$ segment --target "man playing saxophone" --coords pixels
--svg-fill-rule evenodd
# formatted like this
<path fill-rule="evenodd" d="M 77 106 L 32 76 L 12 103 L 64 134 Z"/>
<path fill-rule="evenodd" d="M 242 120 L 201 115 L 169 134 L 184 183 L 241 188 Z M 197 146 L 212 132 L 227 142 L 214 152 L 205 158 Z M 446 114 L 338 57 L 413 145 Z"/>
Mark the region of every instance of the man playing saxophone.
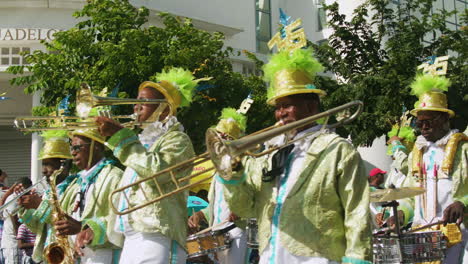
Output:
<path fill-rule="evenodd" d="M 123 171 L 115 165 L 115 160 L 109 159 L 104 156 L 105 145 L 104 147 L 105 138 L 100 135 L 96 129 L 78 129 L 69 133 L 71 140 L 71 153 L 73 157 L 74 164 L 81 170 L 76 178 L 63 193 L 61 204 L 62 209 L 68 214 L 66 218 L 54 223 L 54 227 L 58 235 L 76 236 L 75 249 L 81 258 L 81 263 L 115 263 L 119 258 L 120 248 L 122 244 L 121 236 L 115 233 L 112 227 L 115 218 L 110 207 L 109 198 L 111 191 L 116 188 L 122 177 Z"/>
<path fill-rule="evenodd" d="M 32 258 L 37 263 L 43 261 L 43 254 L 44 246 L 48 245 L 51 239 L 49 229 L 52 227 L 40 217 L 43 213 L 44 208 L 49 208 L 48 202 L 50 190 L 46 190 L 42 196 L 33 190 L 28 194 L 22 196 L 18 201 L 19 205 L 23 207 L 19 212 L 20 221 L 26 224 L 29 229 L 36 234 L 36 238 Z M 66 131 L 60 130 L 51 130 L 42 133 L 43 145 L 39 155 L 42 165 L 42 175 L 48 179 L 56 170 L 60 169 L 63 162 L 71 161 L 72 157 L 70 153 L 69 140 Z M 61 195 L 67 184 L 74 176 L 67 178 L 69 173 L 67 165 L 55 181 L 59 187 L 58 195 Z M 24 186 L 18 186 L 17 192 L 21 192 Z M 66 177 L 68 181 L 64 181 Z M 36 209 L 41 208 L 40 211 Z"/>
<path fill-rule="evenodd" d="M 71 140 L 71 153 L 75 164 L 81 171 L 76 175 L 67 177 L 61 184 L 57 185 L 57 192 L 60 196 L 60 202 L 61 210 L 67 214 L 63 219 L 51 223 L 51 217 L 53 210 L 48 200 L 43 200 L 34 213 L 23 218 L 31 217 L 30 222 L 54 224 L 52 228 L 48 228 L 47 239 L 44 245 L 46 246 L 53 242 L 56 236 L 72 236 L 77 237 L 75 249 L 81 257 L 81 263 L 111 263 L 118 258 L 118 249 L 122 244 L 121 236 L 114 233 L 112 228 L 107 228 L 113 224 L 108 222 L 115 218 L 110 216 L 111 212 L 108 199 L 111 190 L 115 189 L 122 176 L 122 170 L 115 166 L 115 161 L 104 158 L 104 138 L 94 129 L 87 129 L 83 128 L 69 133 Z M 95 234 L 90 238 L 89 233 Z"/>
<path fill-rule="evenodd" d="M 127 167 L 124 174 L 121 186 L 125 186 L 134 182 L 139 179 L 151 176 L 158 172 L 194 156 L 193 146 L 189 138 L 184 132 L 183 126 L 179 123 L 175 115 L 177 107 L 187 107 L 192 99 L 192 92 L 196 85 L 196 81 L 189 71 L 176 68 L 156 75 L 156 82 L 148 81 L 144 82 L 139 86 L 138 99 L 165 99 L 171 105 L 171 109 L 167 109 L 159 116 L 156 110 L 158 105 L 144 104 L 135 106 L 134 110 L 138 117 L 138 121 L 153 122 L 142 130 L 139 134 L 106 117 L 100 117 L 96 118 L 101 134 L 109 137 L 106 143 L 113 151 L 114 155 Z M 125 240 L 120 263 L 126 264 L 139 263 L 185 263 L 186 255 L 185 244 L 187 236 L 187 192 L 181 192 L 163 200 L 150 205 L 128 215 L 118 216 L 115 228 L 125 236 Z M 115 201 L 119 210 L 124 210 L 131 206 L 142 202 L 158 194 L 157 187 L 153 181 L 149 181 L 125 190 L 128 200 L 122 196 L 119 201 Z M 162 175 L 156 178 L 163 192 L 174 189 L 174 185 L 171 181 L 169 175 Z M 190 175 L 191 169 L 175 172 L 175 177 L 179 179 Z"/>
<path fill-rule="evenodd" d="M 272 139 L 264 145 L 281 146 L 288 137 L 299 140 L 273 153 L 256 158 L 245 158 L 231 180 L 224 180 L 225 192 L 224 196 L 232 212 L 243 218 L 257 217 L 259 240 L 260 263 L 367 263 L 370 256 L 370 239 L 369 196 L 363 163 L 358 153 L 348 141 L 314 123 L 297 129 L 293 135 L 282 135 Z M 324 91 L 316 88 L 313 83 L 313 77 L 322 67 L 312 56 L 311 50 L 304 49 L 282 50 L 273 56 L 264 67 L 266 81 L 270 82 L 267 103 L 275 107 L 274 117 L 284 125 L 320 113 L 320 96 L 326 95 Z"/>

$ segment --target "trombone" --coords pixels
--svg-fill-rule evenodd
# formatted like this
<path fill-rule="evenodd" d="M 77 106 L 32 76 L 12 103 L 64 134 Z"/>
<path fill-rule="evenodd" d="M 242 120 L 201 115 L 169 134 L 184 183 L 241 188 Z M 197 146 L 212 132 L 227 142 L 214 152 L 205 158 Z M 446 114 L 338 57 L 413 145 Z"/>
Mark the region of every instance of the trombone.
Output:
<path fill-rule="evenodd" d="M 275 126 L 269 127 L 237 140 L 223 140 L 215 130 L 211 128 L 206 131 L 206 143 L 208 151 L 200 155 L 165 169 L 155 174 L 114 190 L 111 194 L 111 201 L 117 201 L 124 198 L 129 206 L 121 211 L 111 202 L 111 209 L 118 215 L 125 215 L 175 194 L 207 181 L 214 176 L 214 173 L 209 177 L 202 179 L 190 184 L 186 184 L 190 179 L 196 177 L 209 171 L 216 170 L 220 176 L 227 180 L 232 179 L 232 165 L 243 156 L 259 157 L 270 153 L 306 138 L 318 132 L 308 133 L 299 138 L 286 141 L 283 145 L 267 149 L 259 153 L 253 153 L 252 151 L 258 149 L 261 144 L 279 135 L 284 134 L 313 123 L 319 119 L 326 118 L 323 128 L 332 129 L 348 124 L 357 118 L 363 110 L 363 104 L 361 101 L 356 100 L 321 113 L 281 126 Z M 211 159 L 214 165 L 203 171 L 178 179 L 175 176 L 177 171 L 186 170 Z M 132 204 L 126 192 L 127 189 L 139 187 L 147 201 L 141 204 Z M 171 181 L 176 188 L 174 190 L 164 193 L 157 179 L 161 175 L 166 175 L 169 173 Z M 152 199 L 146 194 L 142 185 L 150 181 L 155 184 L 157 191 L 159 195 Z M 333 124 L 327 125 L 329 117 L 344 112 L 348 112 L 351 108 L 356 108 L 355 113 L 347 115 Z"/>
<path fill-rule="evenodd" d="M 33 132 L 49 130 L 72 130 L 86 128 L 88 129 L 97 128 L 97 125 L 92 121 L 87 121 L 90 112 L 93 107 L 101 106 L 116 105 L 141 104 L 159 104 L 151 118 L 158 121 L 161 115 L 169 110 L 169 113 L 173 113 L 173 106 L 167 100 L 161 99 L 138 99 L 122 98 L 104 97 L 93 95 L 88 84 L 82 82 L 81 89 L 77 92 L 76 109 L 79 116 L 24 116 L 15 118 L 14 125 L 17 130 L 24 132 Z M 99 115 L 103 115 L 118 120 L 132 120 L 126 123 L 120 122 L 126 127 L 140 126 L 154 122 L 154 121 L 139 122 L 137 114 L 110 116 L 109 111 L 98 111 Z M 166 122 L 171 115 L 167 115 L 161 122 Z"/>

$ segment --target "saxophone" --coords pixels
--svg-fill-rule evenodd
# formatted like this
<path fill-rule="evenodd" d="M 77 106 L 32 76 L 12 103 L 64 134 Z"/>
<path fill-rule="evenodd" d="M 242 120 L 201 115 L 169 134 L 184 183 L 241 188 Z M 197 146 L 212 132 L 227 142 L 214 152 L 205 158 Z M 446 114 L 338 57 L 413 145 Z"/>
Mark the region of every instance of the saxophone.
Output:
<path fill-rule="evenodd" d="M 54 242 L 52 242 L 44 249 L 43 256 L 47 263 L 52 264 L 74 264 L 74 251 L 73 246 L 69 240 L 67 236 L 55 236 L 55 231 L 50 234 L 54 237 L 50 240 Z M 57 170 L 49 177 L 50 191 L 50 196 L 49 201 L 51 208 L 51 218 L 52 228 L 54 229 L 53 225 L 58 221 L 65 218 L 65 214 L 60 206 L 56 186 L 56 178 L 64 171 L 64 166 L 61 166 L 61 168 Z"/>

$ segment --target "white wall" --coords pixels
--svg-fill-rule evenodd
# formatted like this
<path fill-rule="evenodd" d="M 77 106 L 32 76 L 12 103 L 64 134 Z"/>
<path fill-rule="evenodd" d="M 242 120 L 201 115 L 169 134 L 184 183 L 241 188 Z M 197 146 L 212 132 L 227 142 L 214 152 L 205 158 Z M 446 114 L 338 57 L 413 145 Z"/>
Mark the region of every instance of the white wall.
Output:
<path fill-rule="evenodd" d="M 209 29 L 221 31 L 227 35 L 226 45 L 239 49 L 246 49 L 250 51 L 255 51 L 255 2 L 248 0 L 229 1 L 211 0 L 202 0 L 198 1 L 190 0 L 179 0 L 175 1 L 171 0 L 158 1 L 144 0 L 134 0 L 130 2 L 136 6 L 145 6 L 151 10 L 158 12 L 158 11 L 167 12 L 179 16 L 188 17 L 194 20 L 194 24 L 205 30 L 212 31 Z M 229 36 L 231 34 L 235 35 Z"/>
<path fill-rule="evenodd" d="M 386 139 L 384 135 L 376 139 L 375 139 L 370 147 L 358 147 L 358 151 L 365 162 L 367 175 L 371 169 L 376 167 L 386 171 L 389 171 L 392 160 L 390 156 L 386 155 L 387 148 L 385 142 L 386 144 Z"/>

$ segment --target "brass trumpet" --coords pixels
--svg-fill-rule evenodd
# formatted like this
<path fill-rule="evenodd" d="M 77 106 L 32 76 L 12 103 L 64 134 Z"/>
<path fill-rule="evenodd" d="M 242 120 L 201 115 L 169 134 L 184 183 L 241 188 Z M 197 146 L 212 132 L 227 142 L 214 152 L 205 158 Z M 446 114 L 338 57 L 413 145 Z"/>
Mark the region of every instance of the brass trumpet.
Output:
<path fill-rule="evenodd" d="M 15 118 L 14 123 L 15 128 L 23 132 L 33 132 L 49 130 L 72 130 L 86 128 L 92 129 L 98 127 L 93 121 L 86 121 L 92 108 L 97 106 L 116 105 L 141 104 L 158 104 L 157 108 L 149 120 L 144 122 L 138 122 L 138 114 L 110 116 L 109 111 L 100 111 L 99 114 L 112 118 L 118 121 L 126 127 L 143 126 L 154 122 L 154 120 L 158 120 L 161 115 L 169 110 L 169 113 L 172 113 L 172 106 L 167 100 L 159 99 L 140 99 L 122 98 L 104 97 L 93 95 L 90 88 L 86 83 L 82 83 L 81 88 L 77 93 L 76 109 L 79 116 L 27 116 Z M 162 122 L 167 121 L 170 116 L 168 114 Z M 120 122 L 121 120 L 131 120 L 127 122 Z"/>
<path fill-rule="evenodd" d="M 279 135 L 284 134 L 313 123 L 319 119 L 326 118 L 323 128 L 333 129 L 349 123 L 356 119 L 362 111 L 363 103 L 356 100 L 329 110 L 294 122 L 286 125 L 269 127 L 237 140 L 223 140 L 215 130 L 211 128 L 206 131 L 206 143 L 208 151 L 198 156 L 165 169 L 151 176 L 139 180 L 131 184 L 118 188 L 111 193 L 110 201 L 116 201 L 116 198 L 126 199 L 129 208 L 120 211 L 112 202 L 111 207 L 117 215 L 125 215 L 175 194 L 207 181 L 214 176 L 214 173 L 209 177 L 190 184 L 186 184 L 190 179 L 207 172 L 216 169 L 220 176 L 227 180 L 232 179 L 232 164 L 238 161 L 244 155 L 256 157 L 265 155 L 306 138 L 317 132 L 307 134 L 297 139 L 286 141 L 283 145 L 270 148 L 258 153 L 254 153 L 251 151 L 258 149 L 261 144 Z M 212 159 L 214 166 L 207 169 L 179 179 L 175 179 L 176 171 L 185 170 Z M 132 205 L 125 191 L 130 188 L 136 188 L 137 186 L 148 200 L 141 204 Z M 172 183 L 177 188 L 164 194 L 157 180 L 159 175 L 170 174 Z M 152 199 L 148 199 L 150 196 L 146 194 L 142 185 L 150 181 L 154 183 L 160 195 Z M 348 114 L 334 124 L 328 125 L 328 118 L 333 115 L 348 111 L 353 108 L 357 108 L 353 114 Z"/>

